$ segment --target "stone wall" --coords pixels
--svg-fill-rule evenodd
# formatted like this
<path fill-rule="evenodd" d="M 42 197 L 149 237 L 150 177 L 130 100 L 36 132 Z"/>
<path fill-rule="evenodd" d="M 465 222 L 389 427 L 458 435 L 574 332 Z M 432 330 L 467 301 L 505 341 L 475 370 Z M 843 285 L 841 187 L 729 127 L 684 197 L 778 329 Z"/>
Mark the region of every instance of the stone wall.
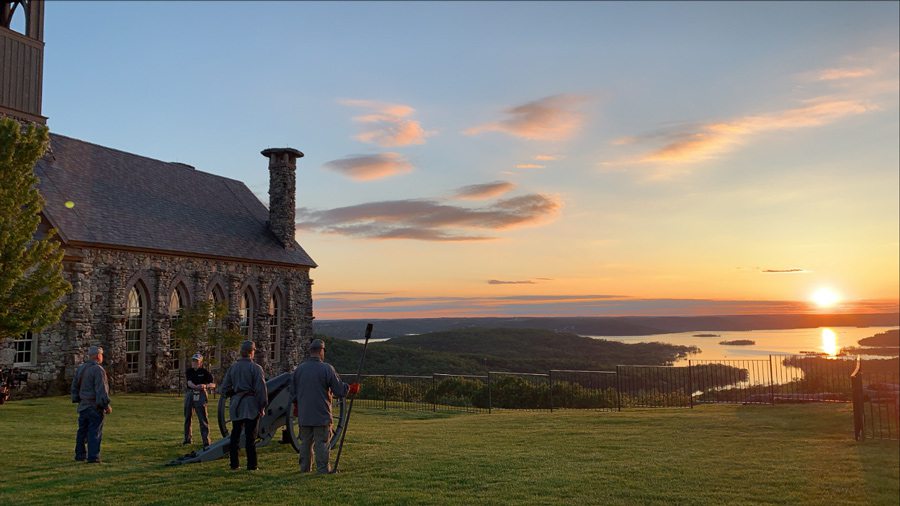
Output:
<path fill-rule="evenodd" d="M 183 382 L 183 360 L 180 370 L 173 370 L 170 348 L 171 322 L 169 302 L 172 293 L 180 284 L 187 297 L 186 306 L 210 297 L 212 290 L 217 288 L 226 296 L 229 309 L 228 323 L 237 324 L 241 295 L 247 291 L 255 301 L 251 332 L 258 349 L 256 359 L 270 376 L 293 369 L 303 357 L 307 344 L 312 338 L 312 283 L 307 266 L 294 267 L 97 248 L 68 248 L 64 262 L 64 271 L 73 288 L 66 301 L 67 308 L 60 322 L 38 335 L 36 361 L 30 368 L 29 389 L 38 393 L 65 392 L 77 366 L 84 361 L 87 348 L 94 343 L 105 348 L 105 364 L 113 390 L 152 390 L 178 388 Z M 143 351 L 139 375 L 125 374 L 125 336 L 127 295 L 135 285 L 145 298 Z M 277 292 L 282 303 L 278 360 L 269 361 L 269 298 Z M 222 354 L 221 364 L 212 371 L 218 382 L 237 353 L 231 352 Z M 188 357 L 195 351 L 183 350 Z M 2 345 L 9 348 L 12 342 Z"/>

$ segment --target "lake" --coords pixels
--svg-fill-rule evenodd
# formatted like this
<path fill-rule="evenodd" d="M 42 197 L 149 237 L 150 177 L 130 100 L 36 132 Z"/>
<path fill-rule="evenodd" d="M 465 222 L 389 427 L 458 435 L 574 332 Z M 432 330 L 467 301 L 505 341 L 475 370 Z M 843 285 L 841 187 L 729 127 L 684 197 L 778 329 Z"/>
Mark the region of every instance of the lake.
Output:
<path fill-rule="evenodd" d="M 702 353 L 692 355 L 676 363 L 680 365 L 690 359 L 699 360 L 738 360 L 763 359 L 771 355 L 798 354 L 802 351 L 819 352 L 834 356 L 844 347 L 857 346 L 860 339 L 899 327 L 822 327 L 813 328 L 741 331 L 720 331 L 714 330 L 634 336 L 583 336 L 599 339 L 604 339 L 626 343 L 657 342 L 679 345 L 698 346 Z M 745 339 L 755 341 L 756 345 L 740 346 L 719 345 L 719 341 L 732 340 Z M 715 337 L 697 337 L 696 334 L 715 334 Z"/>

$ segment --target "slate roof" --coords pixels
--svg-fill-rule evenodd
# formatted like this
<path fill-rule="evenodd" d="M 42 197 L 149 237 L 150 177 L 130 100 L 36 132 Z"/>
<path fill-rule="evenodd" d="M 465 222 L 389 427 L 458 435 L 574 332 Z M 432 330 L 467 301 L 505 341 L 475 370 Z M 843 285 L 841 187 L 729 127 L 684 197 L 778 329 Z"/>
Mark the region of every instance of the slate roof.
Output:
<path fill-rule="evenodd" d="M 298 243 L 291 249 L 284 248 L 268 226 L 268 210 L 243 182 L 196 170 L 184 164 L 165 162 L 101 146 L 57 134 L 50 134 L 52 155 L 39 161 L 35 169 L 45 201 L 44 215 L 58 231 L 62 241 L 180 253 L 314 267 L 315 263 Z M 74 208 L 66 208 L 66 201 L 74 202 Z"/>

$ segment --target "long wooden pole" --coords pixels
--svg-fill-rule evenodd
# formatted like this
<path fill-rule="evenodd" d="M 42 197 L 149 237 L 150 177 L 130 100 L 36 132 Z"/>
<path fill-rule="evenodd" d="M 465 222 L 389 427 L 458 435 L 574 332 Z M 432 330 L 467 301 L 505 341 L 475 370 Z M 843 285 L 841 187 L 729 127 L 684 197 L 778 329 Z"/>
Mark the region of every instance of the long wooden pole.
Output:
<path fill-rule="evenodd" d="M 332 468 L 331 473 L 336 473 L 338 468 L 344 442 L 349 426 L 349 422 L 355 398 L 355 396 L 350 398 L 350 403 L 348 409 L 347 416 L 341 436 L 334 465 Z M 362 369 L 369 340 L 371 336 L 373 328 L 373 324 L 368 322 L 366 329 L 364 346 L 358 366 L 356 377 L 356 382 L 360 384 L 361 380 Z"/>

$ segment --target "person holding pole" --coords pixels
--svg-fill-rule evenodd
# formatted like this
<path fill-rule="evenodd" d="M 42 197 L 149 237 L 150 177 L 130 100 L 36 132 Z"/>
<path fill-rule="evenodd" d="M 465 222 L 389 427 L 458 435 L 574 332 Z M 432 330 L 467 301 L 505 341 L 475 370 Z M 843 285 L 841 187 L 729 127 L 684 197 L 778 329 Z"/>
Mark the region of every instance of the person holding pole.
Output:
<path fill-rule="evenodd" d="M 91 463 L 101 463 L 100 452 L 105 415 L 110 414 L 112 410 L 110 403 L 108 382 L 106 373 L 101 365 L 104 357 L 104 349 L 99 346 L 91 346 L 88 351 L 89 360 L 84 363 L 77 369 L 71 385 L 71 394 L 73 403 L 78 403 L 78 428 L 76 436 L 75 457 L 76 461 Z"/>
<path fill-rule="evenodd" d="M 309 357 L 296 367 L 292 375 L 291 393 L 298 410 L 298 424 L 300 428 L 301 445 L 299 463 L 301 473 L 310 472 L 314 452 L 317 474 L 330 474 L 329 457 L 329 443 L 332 436 L 332 397 L 356 396 L 360 389 L 359 383 L 343 383 L 332 365 L 325 362 L 325 345 L 321 339 L 314 339 L 309 346 Z"/>
<path fill-rule="evenodd" d="M 202 367 L 204 357 L 199 353 L 195 353 L 191 358 L 191 367 L 186 370 L 187 387 L 184 402 L 184 436 L 183 445 L 188 445 L 192 443 L 192 414 L 196 413 L 200 428 L 204 449 L 210 445 L 208 413 L 207 408 L 208 400 L 207 389 L 212 389 L 216 386 L 212 375 L 206 368 Z"/>
<path fill-rule="evenodd" d="M 229 449 L 231 470 L 239 469 L 239 449 L 241 432 L 245 434 L 245 447 L 247 454 L 247 470 L 254 471 L 258 469 L 256 442 L 259 419 L 264 415 L 268 402 L 268 396 L 263 369 L 253 361 L 256 349 L 255 344 L 248 340 L 242 343 L 240 349 L 241 358 L 229 368 L 219 389 L 227 395 L 232 392 L 230 407 L 232 426 Z"/>

